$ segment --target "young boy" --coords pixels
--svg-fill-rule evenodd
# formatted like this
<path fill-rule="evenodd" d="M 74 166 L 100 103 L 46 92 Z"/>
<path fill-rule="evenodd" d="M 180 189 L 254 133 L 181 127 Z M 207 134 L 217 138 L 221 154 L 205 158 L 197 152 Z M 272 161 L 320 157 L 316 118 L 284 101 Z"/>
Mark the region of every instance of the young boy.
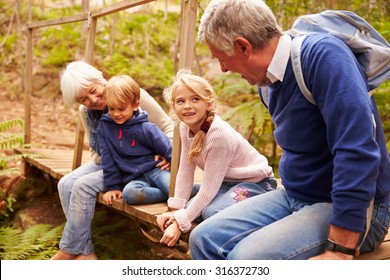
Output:
<path fill-rule="evenodd" d="M 114 199 L 123 197 L 124 201 L 130 204 L 145 204 L 166 201 L 169 193 L 170 172 L 156 167 L 156 163 L 154 155 L 158 154 L 163 156 L 170 163 L 172 149 L 170 140 L 156 125 L 148 121 L 148 114 L 139 109 L 140 89 L 138 84 L 127 75 L 112 77 L 105 86 L 103 95 L 108 107 L 108 113 L 103 115 L 100 121 L 98 129 L 98 138 L 100 150 L 104 184 L 108 189 L 103 198 L 107 204 L 111 204 Z"/>

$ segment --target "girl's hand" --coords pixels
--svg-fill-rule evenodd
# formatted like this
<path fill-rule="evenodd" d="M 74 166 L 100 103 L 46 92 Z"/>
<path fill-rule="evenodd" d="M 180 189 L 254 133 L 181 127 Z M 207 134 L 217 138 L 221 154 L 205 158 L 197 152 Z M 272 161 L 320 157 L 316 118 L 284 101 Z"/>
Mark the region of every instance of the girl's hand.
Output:
<path fill-rule="evenodd" d="M 175 221 L 165 229 L 164 234 L 160 241 L 160 243 L 163 243 L 171 247 L 175 245 L 179 238 L 181 234 L 181 232 L 179 228 L 178 223 Z"/>
<path fill-rule="evenodd" d="M 162 160 L 161 162 L 156 165 L 156 167 L 161 169 L 164 170 L 170 170 L 170 162 L 168 162 L 165 158 L 160 155 L 155 155 L 154 159 L 156 160 L 154 161 Z"/>
<path fill-rule="evenodd" d="M 106 204 L 112 205 L 112 201 L 119 198 L 122 198 L 122 192 L 117 190 L 112 190 L 114 191 L 109 191 L 104 194 L 103 199 Z"/>
<path fill-rule="evenodd" d="M 161 214 L 157 216 L 156 220 L 159 226 L 161 231 L 164 232 L 167 227 L 175 221 L 173 216 L 173 212 L 167 212 L 162 214 Z"/>

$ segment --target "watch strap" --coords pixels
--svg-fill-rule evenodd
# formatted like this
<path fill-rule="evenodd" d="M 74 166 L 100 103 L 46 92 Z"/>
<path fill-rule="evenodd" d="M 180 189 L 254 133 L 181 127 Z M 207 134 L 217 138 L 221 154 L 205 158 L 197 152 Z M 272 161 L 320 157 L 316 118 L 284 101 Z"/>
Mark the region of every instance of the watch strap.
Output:
<path fill-rule="evenodd" d="M 342 246 L 333 241 L 328 239 L 326 245 L 326 249 L 330 251 L 334 251 L 339 252 L 350 255 L 356 255 L 356 249 L 353 249 Z"/>

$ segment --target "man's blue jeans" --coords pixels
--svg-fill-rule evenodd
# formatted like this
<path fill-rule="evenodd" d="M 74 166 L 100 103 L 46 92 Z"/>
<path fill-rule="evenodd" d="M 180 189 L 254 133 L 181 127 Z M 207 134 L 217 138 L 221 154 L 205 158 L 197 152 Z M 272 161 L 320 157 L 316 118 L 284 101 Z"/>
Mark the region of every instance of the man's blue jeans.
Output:
<path fill-rule="evenodd" d="M 88 255 L 94 252 L 94 246 L 92 240 L 92 232 L 91 225 L 95 210 L 96 200 L 97 193 L 107 191 L 103 184 L 103 172 L 100 166 L 94 162 L 90 161 L 61 178 L 58 184 L 58 190 L 62 208 L 67 220 L 59 246 L 61 250 L 67 253 L 78 255 Z"/>
<path fill-rule="evenodd" d="M 248 199 L 227 208 L 199 224 L 191 233 L 189 242 L 192 259 L 208 259 L 212 260 L 225 259 L 255 259 L 262 260 L 307 259 L 324 251 L 329 229 L 329 221 L 332 210 L 332 203 L 319 203 L 311 204 L 298 201 L 289 197 L 283 189 L 277 189 Z M 361 252 L 371 251 L 378 246 L 387 233 L 390 221 L 389 203 L 374 207 L 372 222 L 369 233 L 362 247 Z"/>
<path fill-rule="evenodd" d="M 126 185 L 122 191 L 122 195 L 125 202 L 129 204 L 145 204 L 161 202 L 166 202 L 168 198 L 169 194 L 170 178 L 170 171 L 159 169 L 161 168 L 154 168 L 154 169 L 146 173 L 140 179 L 133 180 Z"/>

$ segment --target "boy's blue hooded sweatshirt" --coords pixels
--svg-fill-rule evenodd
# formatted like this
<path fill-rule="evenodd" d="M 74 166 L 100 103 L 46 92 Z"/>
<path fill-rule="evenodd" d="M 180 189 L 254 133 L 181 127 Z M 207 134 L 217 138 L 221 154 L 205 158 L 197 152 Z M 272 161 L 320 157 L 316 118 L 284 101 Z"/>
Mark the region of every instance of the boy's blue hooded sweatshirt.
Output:
<path fill-rule="evenodd" d="M 166 158 L 167 161 L 171 162 L 172 145 L 168 137 L 162 132 L 158 126 L 148 121 L 147 112 L 141 112 L 136 111 L 133 119 L 129 120 L 123 124 L 119 125 L 114 122 L 108 113 L 103 115 L 99 122 L 98 131 L 98 138 L 101 157 L 101 164 L 103 171 L 104 185 L 110 190 L 118 190 L 122 191 L 125 185 L 129 182 L 140 177 L 147 172 L 155 168 L 158 161 L 155 161 L 154 156 L 158 154 Z"/>

